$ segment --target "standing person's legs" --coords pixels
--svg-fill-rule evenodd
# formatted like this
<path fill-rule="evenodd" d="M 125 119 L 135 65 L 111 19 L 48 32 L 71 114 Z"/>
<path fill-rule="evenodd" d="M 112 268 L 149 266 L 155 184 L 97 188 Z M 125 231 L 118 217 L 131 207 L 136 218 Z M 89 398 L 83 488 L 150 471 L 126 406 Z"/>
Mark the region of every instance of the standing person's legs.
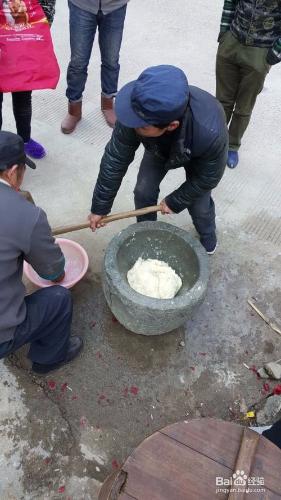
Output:
<path fill-rule="evenodd" d="M 66 95 L 69 101 L 68 110 L 68 114 L 62 123 L 61 127 L 63 133 L 71 133 L 75 128 L 82 115 L 82 97 L 85 87 L 88 74 L 88 68 L 97 27 L 97 16 L 74 5 L 69 0 L 69 18 L 70 38 L 71 58 L 67 72 L 67 86 Z"/>
<path fill-rule="evenodd" d="M 215 251 L 217 243 L 216 233 L 215 212 L 215 205 L 211 195 L 211 190 L 204 193 L 198 198 L 194 200 L 192 204 L 188 206 L 188 210 L 191 216 L 194 225 L 200 237 L 200 241 L 208 253 L 211 254 Z M 217 151 L 216 160 L 216 168 L 223 174 L 225 167 L 227 158 L 228 146 L 228 141 L 227 132 L 225 131 L 225 140 L 220 150 Z M 189 165 L 186 170 L 187 178 L 187 182 L 189 177 L 188 174 L 189 169 L 193 166 L 195 171 L 201 166 L 199 160 L 196 166 L 196 160 L 193 160 L 193 165 Z"/>
<path fill-rule="evenodd" d="M 60 286 L 53 286 L 48 288 L 40 290 L 26 297 L 25 300 L 27 310 L 26 317 L 23 323 L 17 327 L 13 340 L 4 344 L 0 344 L 0 358 L 6 356 L 15 351 L 25 344 L 31 343 L 28 357 L 33 361 L 33 368 L 38 372 L 45 373 L 59 366 L 61 363 L 69 361 L 79 352 L 82 346 L 82 341 L 77 337 L 70 338 L 70 330 L 72 318 L 72 302 L 71 293 L 66 289 Z"/>
<path fill-rule="evenodd" d="M 113 127 L 116 121 L 116 117 L 113 108 L 113 101 L 118 89 L 118 81 L 120 68 L 119 59 L 121 45 L 122 41 L 124 24 L 126 13 L 127 5 L 124 6 L 106 15 L 99 13 L 99 42 L 101 57 L 101 86 L 102 90 L 101 99 L 101 108 L 109 126 Z"/>
<path fill-rule="evenodd" d="M 25 92 L 12 92 L 13 111 L 15 119 L 17 131 L 17 134 L 21 136 L 24 142 L 24 143 L 28 143 L 31 137 L 31 129 L 32 107 L 32 94 L 30 90 Z"/>
<path fill-rule="evenodd" d="M 135 208 L 138 209 L 148 206 L 156 205 L 160 191 L 159 187 L 161 182 L 167 173 L 164 167 L 164 162 L 158 159 L 152 154 L 146 151 L 145 152 L 140 167 L 137 178 L 137 182 L 134 191 Z M 137 221 L 140 222 L 149 220 L 154 222 L 157 218 L 157 213 L 152 213 L 137 217 Z"/>
<path fill-rule="evenodd" d="M 216 98 L 219 100 L 223 107 L 225 112 L 227 124 L 229 123 L 234 109 L 240 81 L 240 71 L 236 61 L 235 52 L 235 48 L 233 42 L 233 38 L 230 32 L 224 34 L 222 41 L 219 43 L 216 60 Z"/>
<path fill-rule="evenodd" d="M 238 49 L 240 45 L 233 35 L 228 31 L 223 36 L 219 44 L 216 61 L 216 96 L 224 108 L 227 124 L 229 124 L 233 114 L 238 93 L 241 78 L 240 67 L 238 63 Z M 238 153 L 230 150 L 228 154 L 227 165 L 231 168 L 235 168 L 238 163 Z"/>
<path fill-rule="evenodd" d="M 265 78 L 270 68 L 266 61 L 266 56 L 268 49 L 256 47 L 248 47 L 241 45 L 239 53 L 240 77 L 239 87 L 236 98 L 236 103 L 229 129 L 229 149 L 234 151 L 238 150 L 241 144 L 241 140 L 250 121 L 251 115 L 258 95 L 263 88 Z"/>
<path fill-rule="evenodd" d="M 25 150 L 26 154 L 34 158 L 39 159 L 43 158 L 46 154 L 46 152 L 42 145 L 32 139 L 31 138 L 31 130 L 32 108 L 32 91 L 24 91 L 22 92 L 12 92 L 13 111 L 15 119 L 16 124 L 17 132 L 22 138 L 25 144 Z"/>
<path fill-rule="evenodd" d="M 193 202 L 191 206 L 188 207 L 188 210 L 192 219 L 194 225 L 200 237 L 200 241 L 208 253 L 214 253 L 216 246 L 217 242 L 216 235 L 215 212 L 215 205 L 213 200 L 211 196 L 211 191 L 204 194 L 199 198 Z"/>

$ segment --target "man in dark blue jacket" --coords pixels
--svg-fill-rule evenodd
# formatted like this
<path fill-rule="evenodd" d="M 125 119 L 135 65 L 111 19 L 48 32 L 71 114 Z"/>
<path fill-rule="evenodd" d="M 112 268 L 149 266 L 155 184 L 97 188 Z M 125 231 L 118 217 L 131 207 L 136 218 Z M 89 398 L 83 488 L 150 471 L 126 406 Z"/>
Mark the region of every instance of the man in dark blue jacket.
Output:
<path fill-rule="evenodd" d="M 142 143 L 145 149 L 134 192 L 136 209 L 156 204 L 159 193 L 159 185 L 169 170 L 182 167 L 186 170 L 186 181 L 180 187 L 165 198 L 161 203 L 163 214 L 179 213 L 187 208 L 192 218 L 195 227 L 199 234 L 201 243 L 209 254 L 214 253 L 217 244 L 215 220 L 215 208 L 211 193 L 212 189 L 216 187 L 223 175 L 226 163 L 228 144 L 228 132 L 222 107 L 214 97 L 197 87 L 189 86 L 185 74 L 178 68 L 166 64 L 146 69 L 137 80 L 129 83 L 123 87 L 117 95 L 115 108 L 117 117 L 117 122 L 110 141 L 107 145 L 101 163 L 99 174 L 93 195 L 91 213 L 89 218 L 92 231 L 99 227 L 101 218 L 109 213 L 118 190 L 138 147 Z M 156 220 L 156 213 L 139 217 L 137 221 L 146 220 Z"/>

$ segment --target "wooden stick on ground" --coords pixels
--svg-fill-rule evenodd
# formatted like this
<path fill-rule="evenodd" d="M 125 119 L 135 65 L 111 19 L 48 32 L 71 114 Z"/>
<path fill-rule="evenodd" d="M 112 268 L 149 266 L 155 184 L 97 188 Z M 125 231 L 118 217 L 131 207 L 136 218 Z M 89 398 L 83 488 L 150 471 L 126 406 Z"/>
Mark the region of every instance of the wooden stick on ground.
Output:
<path fill-rule="evenodd" d="M 281 336 L 281 329 L 275 324 L 271 322 L 269 318 L 262 313 L 255 305 L 251 300 L 248 300 L 248 303 L 256 312 L 270 327 L 271 329 Z"/>

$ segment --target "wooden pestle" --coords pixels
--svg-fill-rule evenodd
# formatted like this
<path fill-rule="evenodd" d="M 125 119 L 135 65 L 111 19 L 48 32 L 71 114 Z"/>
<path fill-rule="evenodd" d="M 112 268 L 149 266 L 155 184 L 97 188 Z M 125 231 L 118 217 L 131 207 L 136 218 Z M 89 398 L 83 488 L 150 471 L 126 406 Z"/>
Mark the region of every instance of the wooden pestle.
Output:
<path fill-rule="evenodd" d="M 99 223 L 106 224 L 118 220 L 124 219 L 126 218 L 135 217 L 143 215 L 150 213 L 161 211 L 161 205 L 154 205 L 156 206 L 151 206 L 136 210 L 126 212 L 122 212 L 106 216 L 101 219 Z M 57 227 L 52 230 L 52 234 L 55 236 L 62 234 L 71 232 L 91 227 L 90 226 L 90 222 L 88 221 L 83 223 Z"/>

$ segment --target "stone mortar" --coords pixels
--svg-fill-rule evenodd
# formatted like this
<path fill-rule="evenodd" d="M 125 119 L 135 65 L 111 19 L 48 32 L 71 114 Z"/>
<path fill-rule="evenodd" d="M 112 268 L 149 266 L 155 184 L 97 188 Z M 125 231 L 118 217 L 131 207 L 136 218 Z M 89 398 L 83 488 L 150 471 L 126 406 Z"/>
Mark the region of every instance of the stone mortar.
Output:
<path fill-rule="evenodd" d="M 200 243 L 187 232 L 173 225 L 161 222 L 141 222 L 128 227 L 113 238 L 107 248 L 105 255 L 103 269 L 103 290 L 108 304 L 113 314 L 123 326 L 134 333 L 146 335 L 156 335 L 166 333 L 182 325 L 189 318 L 195 307 L 202 303 L 205 296 L 209 277 L 208 256 Z M 151 258 L 165 261 L 176 271 L 183 281 L 183 286 L 174 299 L 156 299 L 147 297 L 136 292 L 129 286 L 126 274 L 140 256 L 144 259 Z"/>

